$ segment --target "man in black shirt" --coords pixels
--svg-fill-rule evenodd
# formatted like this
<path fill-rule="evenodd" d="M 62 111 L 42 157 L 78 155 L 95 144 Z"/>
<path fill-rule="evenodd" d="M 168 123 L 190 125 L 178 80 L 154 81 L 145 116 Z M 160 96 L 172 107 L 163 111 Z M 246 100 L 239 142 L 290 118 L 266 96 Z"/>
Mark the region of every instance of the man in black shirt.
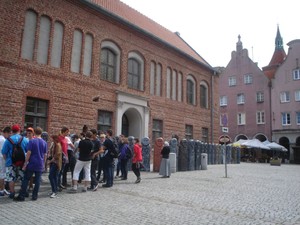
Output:
<path fill-rule="evenodd" d="M 104 160 L 103 165 L 104 173 L 106 177 L 106 184 L 103 184 L 102 187 L 108 188 L 113 186 L 114 168 L 114 159 L 112 155 L 112 152 L 114 148 L 114 145 L 112 141 L 112 130 L 107 130 L 106 135 L 106 139 L 104 142 L 102 147 L 101 148 L 100 152 L 104 154 Z"/>
<path fill-rule="evenodd" d="M 93 148 L 91 153 L 93 156 L 92 160 L 91 161 L 91 185 L 90 190 L 96 191 L 98 187 L 98 183 L 96 175 L 96 172 L 98 164 L 98 157 L 100 153 L 100 141 L 97 136 L 97 131 L 98 130 L 94 129 L 89 130 L 92 132 L 92 137 L 91 139 L 93 143 Z"/>
<path fill-rule="evenodd" d="M 74 169 L 73 180 L 73 187 L 70 192 L 77 193 L 79 175 L 81 170 L 84 169 L 84 175 L 85 173 L 84 182 L 84 187 L 82 191 L 85 192 L 87 191 L 87 188 L 91 180 L 90 172 L 91 164 L 91 159 L 94 157 L 91 154 L 93 147 L 93 142 L 91 141 L 92 135 L 93 134 L 89 131 L 88 131 L 84 140 L 80 140 L 78 148 L 79 153 L 79 157 L 77 161 Z"/>

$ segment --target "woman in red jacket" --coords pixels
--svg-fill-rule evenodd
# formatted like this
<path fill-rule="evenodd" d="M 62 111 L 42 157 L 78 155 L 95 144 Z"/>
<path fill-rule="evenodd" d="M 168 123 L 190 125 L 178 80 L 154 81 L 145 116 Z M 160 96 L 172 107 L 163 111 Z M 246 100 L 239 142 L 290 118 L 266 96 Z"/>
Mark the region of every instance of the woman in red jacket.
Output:
<path fill-rule="evenodd" d="M 137 177 L 137 181 L 136 179 L 135 183 L 140 183 L 141 179 L 140 173 L 140 169 L 142 161 L 142 149 L 138 138 L 134 138 L 133 159 L 132 157 L 132 170 Z"/>

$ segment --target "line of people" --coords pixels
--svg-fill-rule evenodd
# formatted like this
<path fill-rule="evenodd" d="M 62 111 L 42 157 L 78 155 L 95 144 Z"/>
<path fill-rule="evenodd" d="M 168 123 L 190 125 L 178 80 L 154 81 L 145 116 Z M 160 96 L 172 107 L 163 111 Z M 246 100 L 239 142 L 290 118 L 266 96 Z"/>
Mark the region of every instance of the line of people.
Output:
<path fill-rule="evenodd" d="M 51 187 L 50 198 L 55 198 L 59 192 L 71 185 L 69 192 L 74 193 L 78 192 L 80 182 L 83 186 L 82 191 L 85 192 L 88 190 L 97 191 L 100 182 L 105 189 L 113 186 L 114 178 L 115 157 L 113 155 L 115 147 L 111 129 L 99 134 L 95 129 L 88 130 L 85 126 L 80 136 L 75 134 L 70 138 L 68 127 L 63 127 L 59 134 L 51 136 L 52 141 L 48 151 L 48 143 L 41 137 L 43 132 L 39 126 L 34 129 L 30 127 L 26 129 L 26 137 L 23 138 L 20 132 L 20 126 L 16 124 L 11 127 L 4 128 L 3 133 L 0 137 L 0 196 L 7 195 L 15 201 L 24 201 L 26 197 L 29 197 L 29 191 L 32 187 L 32 200 L 37 200 L 42 174 L 49 169 L 49 179 Z M 136 183 L 141 182 L 140 169 L 142 162 L 142 150 L 138 138 L 134 139 L 133 153 L 128 146 L 128 139 L 120 134 L 119 139 L 118 164 L 121 171 L 121 180 L 127 180 L 128 172 L 128 162 L 132 157 L 132 170 L 137 178 Z M 17 163 L 13 160 L 14 156 L 14 152 L 18 143 L 24 154 L 24 160 Z M 16 197 L 15 184 L 19 179 L 22 183 L 18 194 Z M 71 176 L 72 184 L 67 183 L 67 175 L 70 170 Z M 102 170 L 104 179 L 100 180 Z M 5 189 L 5 183 L 9 185 Z"/>

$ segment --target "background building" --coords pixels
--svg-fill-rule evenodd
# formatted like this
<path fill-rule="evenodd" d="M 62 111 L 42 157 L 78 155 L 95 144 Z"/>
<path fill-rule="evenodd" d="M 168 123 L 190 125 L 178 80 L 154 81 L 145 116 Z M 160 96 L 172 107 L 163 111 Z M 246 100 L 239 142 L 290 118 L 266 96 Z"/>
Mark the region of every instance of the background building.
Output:
<path fill-rule="evenodd" d="M 166 138 L 176 134 L 181 138 L 192 138 L 210 142 L 217 141 L 218 131 L 218 78 L 214 69 L 176 33 L 171 32 L 118 0 L 94 1 L 81 0 L 19 1 L 4 0 L 1 4 L 0 13 L 1 32 L 0 39 L 1 52 L 0 67 L 0 105 L 1 109 L 0 122 L 3 127 L 15 123 L 20 123 L 24 128 L 30 126 L 40 126 L 51 134 L 59 131 L 62 126 L 68 126 L 72 132 L 81 131 L 83 125 L 100 130 L 113 129 L 116 135 L 121 134 L 143 137 L 148 136 L 153 139 L 160 136 Z"/>

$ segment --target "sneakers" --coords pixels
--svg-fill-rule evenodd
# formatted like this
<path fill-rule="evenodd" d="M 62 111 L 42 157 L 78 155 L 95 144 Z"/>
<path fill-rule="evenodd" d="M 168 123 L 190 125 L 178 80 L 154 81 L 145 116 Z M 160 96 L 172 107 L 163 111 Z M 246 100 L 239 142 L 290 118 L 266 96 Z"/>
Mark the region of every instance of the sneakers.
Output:
<path fill-rule="evenodd" d="M 141 178 L 136 178 L 138 179 L 134 182 L 136 183 L 140 183 L 141 182 Z"/>
<path fill-rule="evenodd" d="M 62 189 L 66 189 L 67 188 L 63 185 L 61 184 L 58 186 Z"/>
<path fill-rule="evenodd" d="M 82 192 L 87 192 L 87 187 L 84 187 L 82 190 Z"/>
<path fill-rule="evenodd" d="M 5 189 L 3 191 L 5 195 L 10 195 L 10 192 Z"/>
<path fill-rule="evenodd" d="M 97 191 L 99 184 L 97 184 L 93 189 L 93 191 Z"/>
<path fill-rule="evenodd" d="M 56 198 L 57 196 L 57 194 L 56 193 L 52 193 L 50 196 L 50 198 Z"/>

